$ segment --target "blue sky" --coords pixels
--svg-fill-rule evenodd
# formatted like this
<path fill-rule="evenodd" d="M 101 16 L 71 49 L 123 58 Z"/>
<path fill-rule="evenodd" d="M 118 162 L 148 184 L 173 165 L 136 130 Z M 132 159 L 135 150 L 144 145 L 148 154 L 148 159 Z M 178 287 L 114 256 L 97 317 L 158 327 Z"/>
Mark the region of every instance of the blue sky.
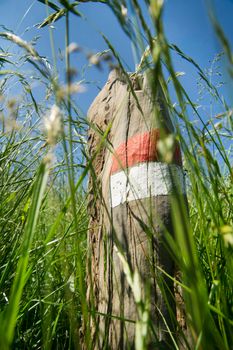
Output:
<path fill-rule="evenodd" d="M 200 64 L 201 68 L 208 68 L 211 61 L 217 53 L 221 52 L 221 48 L 216 37 L 208 16 L 207 10 L 206 1 L 202 0 L 165 0 L 164 25 L 167 37 L 170 43 L 174 43 Z M 79 6 L 79 10 L 85 15 L 86 20 L 71 16 L 71 41 L 75 42 L 88 51 L 98 52 L 106 49 L 106 45 L 103 40 L 99 32 L 103 32 L 111 41 L 124 60 L 128 65 L 130 70 L 134 70 L 135 64 L 132 53 L 132 48 L 127 38 L 121 29 L 117 21 L 109 8 L 103 4 L 86 3 Z M 40 30 L 33 26 L 37 23 L 41 22 L 46 16 L 46 10 L 44 6 L 36 1 L 30 0 L 0 0 L 0 24 L 1 24 L 15 31 L 26 40 L 30 40 L 35 36 L 41 36 L 37 44 L 37 48 L 41 55 L 47 56 L 51 58 L 51 49 L 47 27 Z M 108 70 L 104 69 L 101 73 L 96 68 L 92 68 L 86 71 L 86 79 L 94 83 L 89 85 L 86 93 L 79 95 L 78 103 L 85 114 L 88 108 L 95 95 L 99 92 L 97 86 L 102 87 L 107 78 Z M 232 28 L 233 0 L 213 0 L 216 15 L 224 30 L 229 40 L 233 43 Z M 185 72 L 185 76 L 181 78 L 188 92 L 194 100 L 197 98 L 197 74 L 194 68 L 179 57 L 174 56 L 174 63 L 177 71 Z M 59 48 L 64 51 L 64 20 L 61 20 L 55 24 L 54 34 L 56 51 L 58 56 Z M 80 72 L 86 62 L 83 54 L 78 54 L 73 57 L 72 64 Z M 228 83 L 226 87 L 222 88 L 222 92 L 231 103 L 233 98 L 230 95 L 230 84 Z M 226 73 L 226 65 L 221 68 L 224 74 L 223 81 L 227 82 L 229 79 Z M 61 79 L 63 78 L 64 72 L 64 62 L 59 63 Z M 0 46 L 6 45 L 1 41 Z M 139 0 L 140 3 L 144 2 Z"/>

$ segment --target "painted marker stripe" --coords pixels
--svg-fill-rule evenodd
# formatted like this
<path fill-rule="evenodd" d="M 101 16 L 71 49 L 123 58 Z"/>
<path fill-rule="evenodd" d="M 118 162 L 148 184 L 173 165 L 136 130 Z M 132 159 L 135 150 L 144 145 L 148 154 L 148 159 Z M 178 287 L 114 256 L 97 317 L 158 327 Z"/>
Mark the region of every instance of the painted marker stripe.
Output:
<path fill-rule="evenodd" d="M 185 194 L 185 184 L 183 170 L 179 165 L 156 162 L 150 162 L 148 163 L 141 163 L 129 169 L 127 174 L 123 170 L 110 176 L 111 206 L 113 208 L 121 204 L 135 200 L 143 199 L 161 195 L 168 195 L 174 192 L 174 188 L 180 193 Z"/>
<path fill-rule="evenodd" d="M 131 167 L 139 163 L 148 162 L 158 162 L 161 160 L 158 153 L 157 148 L 157 144 L 159 140 L 160 136 L 159 129 L 153 129 L 152 131 L 143 133 L 141 134 L 137 134 L 127 140 L 127 142 L 122 143 L 116 150 L 112 156 L 113 160 L 111 170 L 111 174 L 126 168 Z M 182 166 L 182 159 L 180 149 L 178 142 L 177 142 L 174 148 L 173 163 Z"/>

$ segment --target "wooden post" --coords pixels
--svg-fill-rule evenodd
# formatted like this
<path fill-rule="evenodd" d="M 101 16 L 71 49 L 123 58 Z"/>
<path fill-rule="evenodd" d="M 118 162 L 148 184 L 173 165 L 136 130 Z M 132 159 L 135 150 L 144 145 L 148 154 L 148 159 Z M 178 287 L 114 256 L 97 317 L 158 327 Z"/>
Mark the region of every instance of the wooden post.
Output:
<path fill-rule="evenodd" d="M 89 204 L 90 222 L 88 254 L 89 258 L 88 271 L 88 296 L 95 349 L 134 349 L 135 325 L 132 321 L 137 321 L 137 307 L 114 244 L 122 251 L 132 271 L 138 270 L 142 280 L 141 290 L 144 295 L 150 290 L 150 316 L 156 335 L 149 329 L 148 342 L 148 349 L 155 349 L 159 341 L 169 350 L 170 338 L 166 327 L 175 330 L 174 321 L 171 316 L 171 310 L 175 315 L 175 307 L 173 281 L 163 275 L 163 284 L 161 285 L 161 274 L 155 266 L 159 266 L 174 277 L 174 262 L 165 248 L 164 239 L 164 231 L 166 230 L 173 234 L 171 214 L 171 196 L 175 188 L 184 195 L 185 190 L 180 149 L 178 144 L 174 144 L 169 165 L 162 160 L 158 151 L 158 143 L 162 136 L 172 134 L 174 130 L 159 87 L 155 104 L 152 99 L 145 75 L 130 75 L 131 87 L 115 69 L 110 74 L 106 84 L 94 101 L 89 110 L 88 117 L 92 126 L 89 131 L 89 146 L 91 158 L 99 148 L 99 152 L 94 159 L 89 183 L 90 199 Z M 109 129 L 105 142 L 102 135 Z"/>

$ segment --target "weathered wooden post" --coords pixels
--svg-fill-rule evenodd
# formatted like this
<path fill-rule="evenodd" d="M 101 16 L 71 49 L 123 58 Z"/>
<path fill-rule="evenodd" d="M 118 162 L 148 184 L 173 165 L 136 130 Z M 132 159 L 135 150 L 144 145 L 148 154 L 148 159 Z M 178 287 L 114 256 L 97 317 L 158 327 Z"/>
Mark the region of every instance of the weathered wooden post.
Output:
<path fill-rule="evenodd" d="M 185 193 L 181 156 L 179 146 L 175 143 L 172 150 L 172 157 L 169 164 L 161 160 L 158 150 L 158 143 L 161 138 L 161 124 L 164 133 L 168 135 L 174 132 L 162 94 L 158 87 L 155 107 L 145 75 L 130 75 L 131 89 L 121 74 L 115 70 L 110 73 L 107 83 L 91 105 L 88 115 L 92 127 L 89 132 L 89 144 L 90 156 L 94 156 L 96 149 L 101 148 L 92 164 L 93 168 L 89 183 L 90 197 L 89 210 L 91 217 L 89 236 L 88 298 L 92 314 L 91 319 L 95 344 L 95 349 L 134 349 L 135 325 L 132 321 L 137 320 L 137 308 L 130 288 L 114 245 L 120 247 L 125 256 L 132 271 L 138 270 L 142 279 L 142 292 L 145 293 L 146 286 L 150 286 L 150 318 L 156 332 L 156 336 L 150 331 L 148 338 L 148 349 L 155 349 L 156 339 L 169 347 L 169 336 L 167 326 L 173 331 L 174 327 L 169 307 L 175 313 L 173 283 L 170 279 L 163 276 L 163 289 L 160 283 L 159 273 L 155 266 L 159 266 L 174 277 L 174 263 L 165 248 L 164 239 L 165 229 L 173 235 L 171 215 L 171 196 L 174 190 Z M 102 135 L 110 128 L 105 143 Z M 155 117 L 155 109 L 160 116 Z"/>

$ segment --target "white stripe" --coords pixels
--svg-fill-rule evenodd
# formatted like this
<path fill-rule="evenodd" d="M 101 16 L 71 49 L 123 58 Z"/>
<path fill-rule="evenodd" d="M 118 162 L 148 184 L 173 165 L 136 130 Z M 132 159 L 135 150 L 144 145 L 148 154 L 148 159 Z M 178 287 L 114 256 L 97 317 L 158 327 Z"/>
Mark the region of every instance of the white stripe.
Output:
<path fill-rule="evenodd" d="M 141 163 L 128 169 L 128 175 L 124 170 L 110 176 L 111 203 L 111 207 L 113 208 L 127 201 L 127 202 L 140 199 L 149 198 L 155 196 L 171 194 L 174 190 L 174 186 L 179 193 L 185 193 L 185 184 L 183 170 L 179 165 L 154 162 L 148 162 L 146 163 Z"/>

